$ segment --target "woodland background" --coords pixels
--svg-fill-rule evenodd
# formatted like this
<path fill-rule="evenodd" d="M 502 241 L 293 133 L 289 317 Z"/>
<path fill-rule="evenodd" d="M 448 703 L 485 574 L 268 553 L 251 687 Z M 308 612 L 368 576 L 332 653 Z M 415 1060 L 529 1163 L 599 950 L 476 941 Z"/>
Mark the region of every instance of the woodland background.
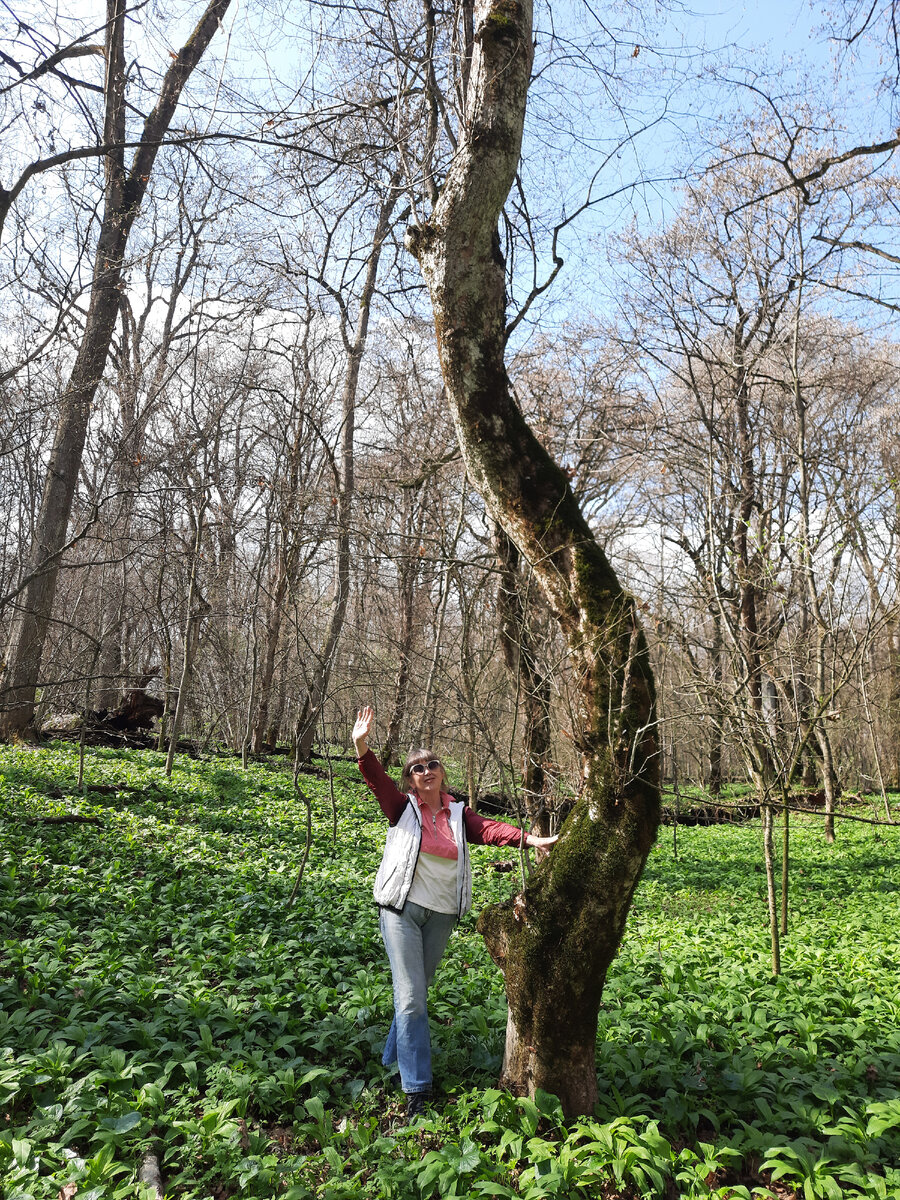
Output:
<path fill-rule="evenodd" d="M 513 546 L 493 528 L 464 474 L 445 404 L 422 281 L 401 237 L 448 167 L 464 75 L 472 8 L 425 3 L 313 5 L 232 12 L 189 81 L 152 170 L 124 260 L 110 353 L 92 403 L 39 676 L 33 727 L 61 726 L 60 714 L 117 708 L 129 692 L 146 688 L 162 716 L 160 746 L 174 726 L 201 745 L 258 752 L 278 744 L 346 743 L 355 706 L 377 700 L 384 759 L 422 741 L 465 763 L 469 792 L 516 793 L 551 805 L 573 785 L 578 719 L 561 635 Z M 577 4 L 540 9 L 527 141 L 497 246 L 508 266 L 509 373 L 523 411 L 565 469 L 598 537 L 641 604 L 658 682 L 665 778 L 718 791 L 725 780 L 801 781 L 808 792 L 881 791 L 900 784 L 900 535 L 896 415 L 896 9 L 846 3 L 826 12 L 798 7 L 796 25 L 809 28 L 808 61 L 745 45 L 691 46 L 681 10 L 621 6 L 605 18 Z M 85 7 L 74 14 L 6 10 L 4 112 L 0 420 L 0 637 L 5 645 L 40 564 L 42 494 L 64 386 L 86 330 L 104 181 L 104 14 Z M 125 26 L 120 122 L 130 148 L 196 9 L 151 4 L 134 10 Z M 748 663 L 747 603 L 755 625 Z"/>

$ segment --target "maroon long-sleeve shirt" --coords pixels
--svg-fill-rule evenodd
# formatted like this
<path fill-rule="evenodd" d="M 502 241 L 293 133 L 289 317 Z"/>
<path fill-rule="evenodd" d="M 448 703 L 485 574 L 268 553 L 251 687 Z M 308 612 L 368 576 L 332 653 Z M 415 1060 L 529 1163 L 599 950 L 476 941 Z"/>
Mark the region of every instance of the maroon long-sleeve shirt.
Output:
<path fill-rule="evenodd" d="M 358 760 L 360 771 L 390 823 L 394 824 L 399 820 L 408 801 L 408 796 L 400 790 L 384 769 L 373 752 L 369 749 L 364 756 Z M 463 809 L 467 842 L 474 844 L 501 846 L 520 845 L 524 835 L 522 830 L 509 824 L 483 817 L 467 806 Z M 448 803 L 452 797 L 447 796 Z"/>

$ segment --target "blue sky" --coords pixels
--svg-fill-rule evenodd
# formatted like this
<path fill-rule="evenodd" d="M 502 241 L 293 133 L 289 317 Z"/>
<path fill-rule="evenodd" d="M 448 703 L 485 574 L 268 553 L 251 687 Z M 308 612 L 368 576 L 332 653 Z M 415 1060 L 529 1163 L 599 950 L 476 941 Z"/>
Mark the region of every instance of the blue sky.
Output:
<path fill-rule="evenodd" d="M 878 46 L 859 44 L 855 60 L 835 72 L 835 43 L 828 38 L 827 15 L 821 3 L 763 0 L 757 4 L 696 2 L 676 11 L 641 8 L 653 27 L 628 34 L 629 8 L 590 6 L 597 15 L 592 28 L 582 0 L 554 0 L 550 7 L 536 3 L 539 55 L 546 50 L 550 23 L 560 38 L 580 36 L 600 62 L 604 53 L 604 39 L 597 36 L 599 21 L 614 13 L 621 44 L 615 62 L 617 91 L 604 96 L 602 83 L 585 70 L 573 71 L 569 94 L 565 108 L 553 92 L 560 79 L 540 78 L 530 94 L 523 168 L 533 216 L 551 226 L 581 204 L 596 170 L 595 195 L 605 197 L 591 212 L 581 215 L 560 239 L 566 268 L 542 306 L 542 321 L 553 319 L 547 309 L 606 308 L 605 302 L 590 284 L 591 271 L 581 269 L 582 262 L 596 263 L 608 238 L 631 225 L 646 233 L 678 210 L 682 174 L 703 168 L 727 132 L 741 131 L 741 114 L 758 111 L 761 96 L 742 84 L 755 84 L 787 113 L 808 102 L 810 121 L 817 126 L 835 125 L 834 142 L 844 147 L 882 136 L 892 128 L 891 114 L 876 89 L 883 73 Z M 624 130 L 638 131 L 632 142 L 616 145 Z M 579 126 L 576 140 L 565 126 L 566 117 Z M 578 137 L 583 140 L 584 153 L 571 151 Z M 541 253 L 546 256 L 549 238 L 545 235 Z"/>

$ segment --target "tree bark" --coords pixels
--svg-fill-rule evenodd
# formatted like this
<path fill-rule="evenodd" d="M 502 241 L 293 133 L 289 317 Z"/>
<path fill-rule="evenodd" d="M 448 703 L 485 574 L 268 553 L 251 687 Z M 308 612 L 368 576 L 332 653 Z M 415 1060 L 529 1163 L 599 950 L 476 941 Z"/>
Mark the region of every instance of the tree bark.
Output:
<path fill-rule="evenodd" d="M 148 1149 L 142 1156 L 138 1174 L 138 1182 L 145 1189 L 152 1189 L 156 1200 L 164 1200 L 165 1192 L 159 1165 L 159 1153 Z"/>
<path fill-rule="evenodd" d="M 112 146 L 106 157 L 104 211 L 97 245 L 90 299 L 83 336 L 64 395 L 45 481 L 40 512 L 26 572 L 33 576 L 17 602 L 18 608 L 11 630 L 0 717 L 0 738 L 23 737 L 32 725 L 43 650 L 51 619 L 60 564 L 86 438 L 92 402 L 104 372 L 119 306 L 128 238 L 139 211 L 162 140 L 168 130 L 184 86 L 218 28 L 231 0 L 211 0 L 192 34 L 169 67 L 153 111 L 148 115 L 130 170 L 126 169 L 124 148 L 126 109 L 125 25 L 127 12 L 126 0 L 107 0 L 105 110 L 103 143 Z"/>
<path fill-rule="evenodd" d="M 532 12 L 530 0 L 482 0 L 476 7 L 474 48 L 459 144 L 431 219 L 407 231 L 407 246 L 419 261 L 432 301 L 440 361 L 467 473 L 484 498 L 487 509 L 529 561 L 566 638 L 580 689 L 582 728 L 574 733 L 582 761 L 582 793 L 550 858 L 516 897 L 483 913 L 478 924 L 492 956 L 504 973 L 509 1013 L 503 1081 L 515 1091 L 533 1094 L 538 1087 L 559 1095 L 567 1116 L 591 1111 L 597 1098 L 595 1051 L 597 1016 L 606 973 L 621 939 L 632 897 L 658 827 L 659 802 L 654 685 L 633 599 L 624 592 L 576 502 L 566 476 L 535 437 L 514 400 L 505 368 L 505 270 L 497 239 L 497 222 L 518 165 L 532 57 Z"/>

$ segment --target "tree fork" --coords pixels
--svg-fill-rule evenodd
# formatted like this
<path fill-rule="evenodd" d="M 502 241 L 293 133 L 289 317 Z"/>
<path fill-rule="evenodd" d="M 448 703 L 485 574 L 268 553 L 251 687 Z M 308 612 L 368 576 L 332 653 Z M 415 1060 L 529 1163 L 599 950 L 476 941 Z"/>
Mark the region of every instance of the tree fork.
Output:
<path fill-rule="evenodd" d="M 547 864 L 518 896 L 483 913 L 478 924 L 491 954 L 504 973 L 509 1013 L 503 1080 L 514 1091 L 533 1095 L 538 1087 L 559 1095 L 567 1116 L 591 1111 L 597 1097 L 595 1062 L 596 1021 L 606 974 L 623 934 L 630 903 L 659 822 L 659 801 L 654 684 L 633 598 L 624 592 L 577 504 L 566 477 L 534 435 L 513 398 L 505 367 L 505 267 L 496 239 L 497 222 L 518 165 L 532 58 L 531 0 L 484 0 L 478 4 L 466 112 L 458 148 L 430 220 L 407 231 L 406 246 L 418 259 L 431 296 L 441 368 L 467 470 L 492 515 L 528 559 L 567 640 L 581 691 L 583 727 L 573 733 L 583 761 L 581 795 Z"/>

